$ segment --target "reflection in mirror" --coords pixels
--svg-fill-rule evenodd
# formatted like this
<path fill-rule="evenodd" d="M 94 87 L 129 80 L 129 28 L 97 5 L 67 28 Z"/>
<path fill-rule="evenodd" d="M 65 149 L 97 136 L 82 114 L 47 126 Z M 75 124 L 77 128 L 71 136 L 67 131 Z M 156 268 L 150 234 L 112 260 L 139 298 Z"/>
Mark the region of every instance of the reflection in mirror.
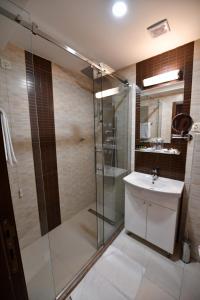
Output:
<path fill-rule="evenodd" d="M 159 138 L 165 143 L 171 143 L 171 128 L 172 120 L 176 114 L 181 113 L 183 108 L 184 94 L 184 81 L 179 81 L 181 82 L 171 83 L 161 87 L 156 87 L 142 91 L 140 101 L 140 140 L 143 142 L 151 142 L 157 138 Z"/>

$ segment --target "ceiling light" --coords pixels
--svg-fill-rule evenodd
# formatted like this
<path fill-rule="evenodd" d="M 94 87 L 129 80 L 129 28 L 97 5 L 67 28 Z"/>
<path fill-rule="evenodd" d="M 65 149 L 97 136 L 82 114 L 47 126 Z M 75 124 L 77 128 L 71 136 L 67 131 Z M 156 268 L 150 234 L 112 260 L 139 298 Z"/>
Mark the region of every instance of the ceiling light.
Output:
<path fill-rule="evenodd" d="M 145 87 L 166 82 L 173 80 L 179 79 L 179 75 L 180 71 L 178 68 L 177 70 L 175 70 L 164 73 L 151 77 L 147 78 L 143 80 L 143 86 Z"/>
<path fill-rule="evenodd" d="M 121 1 L 118 1 L 114 3 L 112 9 L 113 15 L 116 17 L 120 18 L 124 16 L 127 12 L 127 6 L 125 2 Z"/>
<path fill-rule="evenodd" d="M 96 93 L 95 96 L 97 99 L 104 98 L 110 96 L 115 95 L 119 93 L 119 87 L 117 87 L 115 88 L 109 89 L 99 92 Z"/>

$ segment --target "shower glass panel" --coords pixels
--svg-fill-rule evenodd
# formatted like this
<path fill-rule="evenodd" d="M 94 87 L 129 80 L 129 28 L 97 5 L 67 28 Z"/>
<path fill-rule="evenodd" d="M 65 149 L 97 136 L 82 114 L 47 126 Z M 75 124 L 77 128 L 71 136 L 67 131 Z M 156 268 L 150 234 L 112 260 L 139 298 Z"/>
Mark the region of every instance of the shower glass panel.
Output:
<path fill-rule="evenodd" d="M 8 170 L 14 210 L 29 300 L 52 300 L 68 287 L 77 276 L 82 274 L 83 269 L 96 253 L 97 249 L 110 239 L 123 222 L 124 210 L 124 187 L 122 178 L 129 172 L 128 149 L 128 119 L 129 87 L 113 77 L 104 75 L 85 62 L 25 29 L 20 25 L 8 19 L 0 13 L 0 25 L 2 29 L 0 35 L 0 56 L 1 60 L 0 75 L 0 107 L 4 109 L 8 117 L 15 152 L 17 159 L 17 164 L 12 167 L 8 164 Z M 1 0 L 0 5 L 15 15 L 20 15 L 23 20 L 31 23 L 30 15 L 10 2 Z M 112 96 L 103 91 L 112 89 Z"/>
<path fill-rule="evenodd" d="M 47 208 L 48 224 L 50 225 L 48 232 L 50 243 L 51 258 L 53 274 L 55 285 L 56 295 L 59 295 L 71 282 L 79 273 L 97 251 L 97 216 L 90 211 L 96 210 L 95 167 L 94 138 L 93 80 L 93 71 L 89 64 L 38 36 L 33 36 L 33 57 L 36 88 L 36 100 L 37 104 L 41 145 L 41 152 L 43 163 L 43 171 Z"/>
<path fill-rule="evenodd" d="M 95 134 L 94 132 L 95 140 L 95 159 L 96 181 L 96 210 L 93 210 L 93 213 L 97 215 L 98 246 L 99 247 L 104 244 L 104 217 L 103 219 L 104 213 L 104 184 L 103 167 L 104 163 L 103 146 L 103 120 L 102 105 L 102 101 L 101 97 L 96 97 L 97 93 L 102 93 L 102 87 L 103 79 L 102 72 L 95 69 L 93 70 L 94 84 L 94 126 Z"/>
<path fill-rule="evenodd" d="M 95 122 L 96 150 L 97 196 L 97 209 L 100 214 L 100 218 L 104 219 L 102 224 L 100 220 L 98 221 L 99 227 L 99 238 L 101 237 L 100 243 L 104 243 L 109 240 L 119 227 L 123 224 L 124 218 L 124 188 L 123 177 L 130 171 L 129 150 L 129 141 L 128 137 L 129 127 L 129 86 L 121 82 L 116 78 L 112 76 L 103 76 L 98 80 L 99 86 L 98 84 L 99 93 L 95 92 L 96 114 Z"/>
<path fill-rule="evenodd" d="M 9 163 L 7 164 L 8 168 L 9 180 L 18 237 L 29 300 L 51 300 L 55 299 L 55 293 L 54 284 L 51 266 L 50 252 L 48 235 L 43 233 L 43 228 L 47 228 L 47 219 L 43 178 L 41 174 L 41 165 L 42 167 L 40 142 L 38 139 L 39 132 L 34 83 L 27 79 L 28 70 L 26 64 L 26 50 L 29 54 L 29 68 L 32 64 L 32 33 L 21 26 L 5 17 L 0 12 L 0 57 L 1 61 L 0 68 L 0 108 L 3 109 L 8 119 L 9 126 L 11 133 L 11 137 L 17 162 L 13 166 Z M 0 0 L 0 7 L 5 9 L 14 15 L 20 15 L 22 19 L 29 23 L 31 22 L 30 16 L 27 12 L 8 1 Z M 39 210 L 39 201 L 38 194 L 40 198 L 40 209 L 42 206 L 42 214 Z M 34 159 L 37 152 L 37 161 Z M 36 178 L 36 170 L 39 175 Z M 29 74 L 33 79 L 33 74 Z"/>

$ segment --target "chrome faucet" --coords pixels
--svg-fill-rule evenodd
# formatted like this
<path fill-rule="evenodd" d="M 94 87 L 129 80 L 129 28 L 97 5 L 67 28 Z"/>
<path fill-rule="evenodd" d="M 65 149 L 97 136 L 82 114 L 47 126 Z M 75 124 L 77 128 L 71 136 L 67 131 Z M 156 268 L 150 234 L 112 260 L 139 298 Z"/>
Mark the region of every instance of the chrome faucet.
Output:
<path fill-rule="evenodd" d="M 152 171 L 152 184 L 154 184 L 154 182 L 158 179 L 159 173 L 159 169 L 157 168 L 153 168 Z"/>

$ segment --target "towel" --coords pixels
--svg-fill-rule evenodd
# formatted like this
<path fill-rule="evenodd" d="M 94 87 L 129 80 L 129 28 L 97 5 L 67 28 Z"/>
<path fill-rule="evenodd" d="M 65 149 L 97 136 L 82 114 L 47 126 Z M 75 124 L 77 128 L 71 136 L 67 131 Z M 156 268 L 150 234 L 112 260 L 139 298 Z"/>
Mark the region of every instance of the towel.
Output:
<path fill-rule="evenodd" d="M 17 162 L 14 151 L 11 138 L 9 126 L 8 121 L 6 114 L 3 109 L 0 108 L 0 116 L 2 129 L 3 137 L 4 146 L 5 152 L 6 160 L 12 167 L 14 163 L 18 163 Z"/>
<path fill-rule="evenodd" d="M 144 123 L 140 123 L 140 138 L 143 139 L 149 139 L 151 136 L 151 122 L 146 122 Z"/>

